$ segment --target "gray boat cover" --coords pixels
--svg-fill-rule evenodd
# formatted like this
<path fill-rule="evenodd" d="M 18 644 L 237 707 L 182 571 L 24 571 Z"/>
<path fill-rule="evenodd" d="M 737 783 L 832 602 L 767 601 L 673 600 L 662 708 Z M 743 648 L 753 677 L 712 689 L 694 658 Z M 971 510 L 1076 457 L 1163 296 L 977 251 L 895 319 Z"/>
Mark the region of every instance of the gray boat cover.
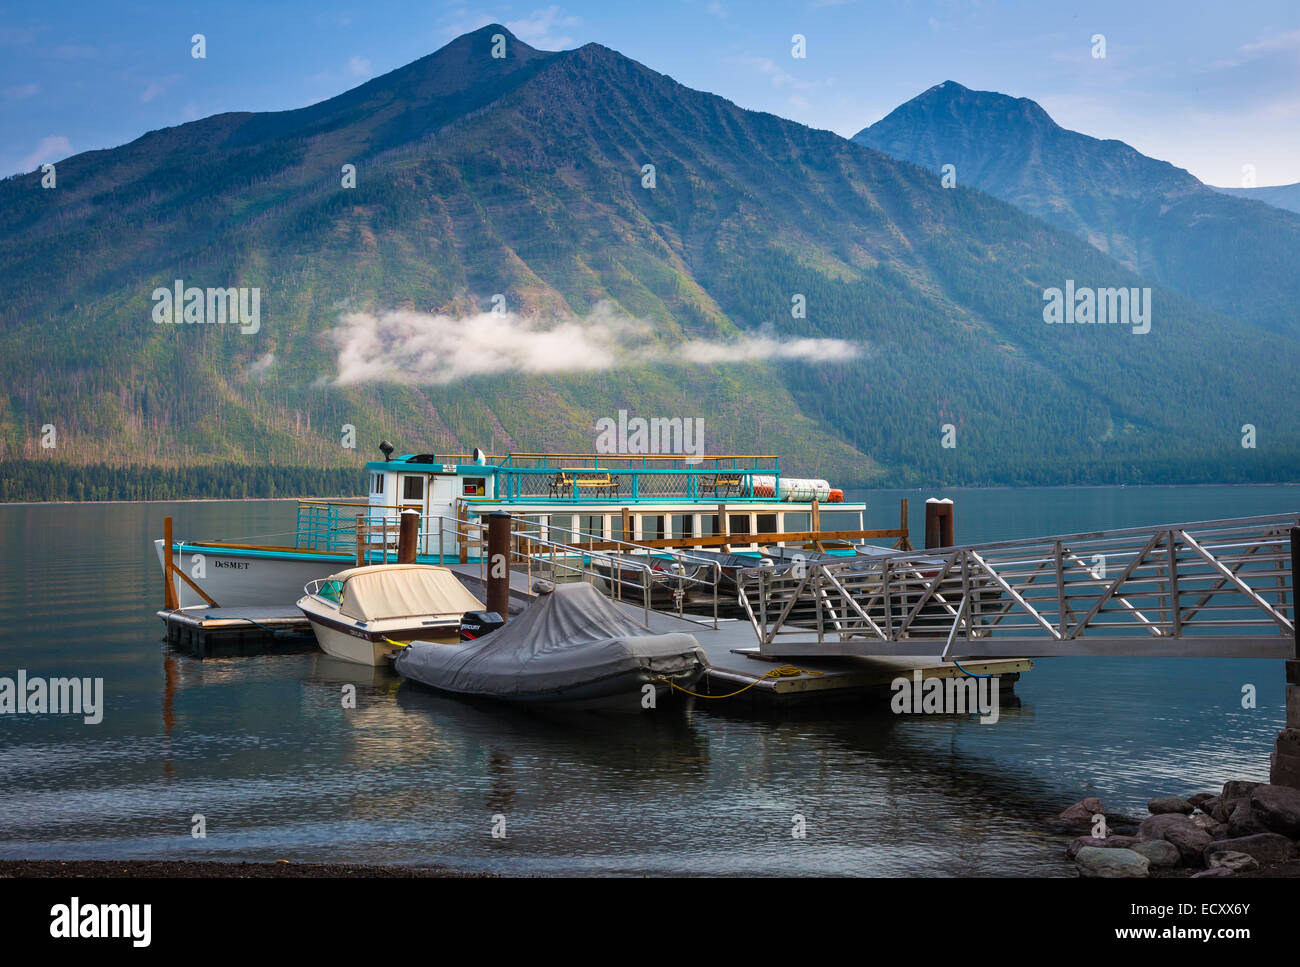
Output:
<path fill-rule="evenodd" d="M 401 676 L 451 692 L 519 699 L 544 699 L 641 670 L 668 676 L 706 667 L 706 655 L 694 636 L 682 633 L 651 634 L 587 583 L 557 585 L 552 592 L 541 594 L 505 626 L 473 642 L 454 644 L 414 641 L 400 651 L 394 667 Z"/>

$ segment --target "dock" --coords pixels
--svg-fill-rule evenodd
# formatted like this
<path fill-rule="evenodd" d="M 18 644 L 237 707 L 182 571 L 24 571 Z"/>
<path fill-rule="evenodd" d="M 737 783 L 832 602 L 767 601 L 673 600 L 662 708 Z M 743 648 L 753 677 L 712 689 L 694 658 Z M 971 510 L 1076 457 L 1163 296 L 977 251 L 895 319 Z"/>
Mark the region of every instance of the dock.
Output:
<path fill-rule="evenodd" d="M 167 644 L 196 658 L 316 650 L 317 644 L 307 619 L 293 604 L 285 606 L 207 607 L 202 606 L 173 610 L 161 610 L 156 613 L 164 621 Z"/>

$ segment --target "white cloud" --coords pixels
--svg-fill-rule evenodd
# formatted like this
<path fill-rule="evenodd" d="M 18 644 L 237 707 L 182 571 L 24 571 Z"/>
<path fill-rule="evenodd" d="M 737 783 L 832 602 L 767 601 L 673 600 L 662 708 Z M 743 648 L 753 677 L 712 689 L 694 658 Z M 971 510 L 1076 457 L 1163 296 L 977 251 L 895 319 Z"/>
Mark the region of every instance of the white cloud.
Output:
<path fill-rule="evenodd" d="M 369 59 L 357 56 L 353 56 L 349 59 L 348 66 L 349 73 L 356 77 L 369 78 L 372 74 L 372 65 Z"/>
<path fill-rule="evenodd" d="M 568 15 L 557 6 L 553 5 L 544 9 L 536 10 L 524 18 L 506 22 L 505 26 L 515 35 L 529 45 L 545 49 L 561 49 L 571 47 L 575 44 L 574 38 L 562 32 L 562 29 L 580 25 L 582 21 L 579 17 Z"/>
<path fill-rule="evenodd" d="M 39 86 L 34 83 L 29 83 L 9 87 L 4 89 L 4 95 L 6 99 L 15 100 L 22 100 L 33 96 L 39 92 Z"/>
<path fill-rule="evenodd" d="M 19 162 L 19 170 L 23 172 L 31 171 L 43 164 L 56 161 L 66 157 L 72 153 L 72 147 L 68 138 L 63 135 L 51 135 L 42 139 L 35 150 Z"/>
<path fill-rule="evenodd" d="M 541 319 L 487 312 L 461 318 L 403 310 L 375 314 L 360 312 L 347 313 L 331 335 L 338 350 L 336 383 L 345 384 L 378 381 L 447 384 L 476 376 L 605 371 L 657 364 L 709 365 L 770 360 L 837 361 L 858 356 L 861 346 L 838 339 L 801 338 L 784 340 L 768 333 L 731 340 L 687 340 L 670 345 L 659 342 L 651 325 L 619 314 L 609 302 L 601 302 L 588 316 Z"/>

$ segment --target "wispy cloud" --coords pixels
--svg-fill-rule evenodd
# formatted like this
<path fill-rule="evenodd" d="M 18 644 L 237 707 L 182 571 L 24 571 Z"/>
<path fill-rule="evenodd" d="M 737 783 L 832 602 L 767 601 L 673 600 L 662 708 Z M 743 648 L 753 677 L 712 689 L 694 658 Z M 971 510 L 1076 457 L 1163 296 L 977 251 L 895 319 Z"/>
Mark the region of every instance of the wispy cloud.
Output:
<path fill-rule="evenodd" d="M 775 360 L 836 361 L 857 356 L 863 347 L 843 340 L 812 338 L 782 339 L 769 333 L 729 340 L 689 339 L 668 345 L 658 341 L 650 324 L 623 315 L 603 301 L 586 317 L 531 318 L 512 313 L 500 314 L 486 312 L 464 317 L 399 310 L 375 314 L 360 312 L 346 314 L 332 336 L 338 350 L 336 383 L 343 384 L 382 381 L 445 385 L 476 376 L 604 371 L 644 367 L 657 364 L 717 365 Z"/>
<path fill-rule="evenodd" d="M 16 85 L 5 88 L 3 92 L 5 98 L 9 100 L 22 100 L 36 95 L 40 89 L 38 85 L 34 83 L 28 83 L 26 84 Z"/>
<path fill-rule="evenodd" d="M 560 7 L 554 5 L 535 11 L 521 19 L 508 21 L 504 24 L 511 32 L 529 45 L 545 49 L 561 49 L 571 47 L 575 44 L 574 38 L 565 33 L 565 29 L 578 26 L 582 23 L 581 18 L 567 14 Z"/>
<path fill-rule="evenodd" d="M 66 157 L 72 153 L 72 148 L 69 138 L 63 135 L 51 135 L 42 139 L 35 150 L 19 162 L 19 170 L 23 172 L 30 171 L 45 163 L 53 162 Z"/>
<path fill-rule="evenodd" d="M 142 103 L 149 103 L 166 92 L 179 78 L 176 74 L 165 78 L 150 82 L 141 93 L 139 98 Z"/>
<path fill-rule="evenodd" d="M 348 66 L 349 73 L 355 77 L 368 78 L 373 75 L 372 65 L 369 59 L 354 55 L 349 59 Z"/>

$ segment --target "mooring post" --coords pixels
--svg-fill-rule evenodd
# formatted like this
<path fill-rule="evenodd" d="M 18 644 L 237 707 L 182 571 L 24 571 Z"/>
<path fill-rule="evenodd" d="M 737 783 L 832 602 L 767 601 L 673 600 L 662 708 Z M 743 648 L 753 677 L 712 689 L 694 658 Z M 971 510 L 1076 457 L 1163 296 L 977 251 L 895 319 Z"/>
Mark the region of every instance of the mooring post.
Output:
<path fill-rule="evenodd" d="M 1271 759 L 1270 783 L 1300 789 L 1300 645 L 1293 642 L 1292 657 L 1285 662 L 1286 683 L 1285 688 L 1285 727 L 1278 733 Z M 1300 575 L 1300 527 L 1293 527 L 1290 531 L 1291 573 L 1291 591 L 1293 640 L 1295 636 L 1294 624 L 1297 616 L 1297 579 Z"/>
<path fill-rule="evenodd" d="M 409 508 L 402 511 L 399 524 L 397 564 L 412 564 L 416 562 L 420 516 L 420 511 Z"/>
<path fill-rule="evenodd" d="M 952 500 L 947 498 L 930 498 L 926 500 L 925 517 L 925 549 L 954 546 L 955 540 Z"/>
<path fill-rule="evenodd" d="M 509 556 L 512 519 L 509 513 L 498 511 L 488 515 L 488 561 L 486 585 L 486 610 L 496 612 L 504 621 L 508 621 L 509 611 Z"/>
<path fill-rule="evenodd" d="M 163 558 L 164 572 L 164 605 L 167 610 L 177 610 L 179 606 L 177 593 L 173 571 L 173 519 L 169 516 L 164 518 Z"/>
<path fill-rule="evenodd" d="M 365 552 L 363 535 L 365 515 L 357 515 L 356 524 L 356 548 L 355 565 L 359 567 L 365 565 Z"/>

